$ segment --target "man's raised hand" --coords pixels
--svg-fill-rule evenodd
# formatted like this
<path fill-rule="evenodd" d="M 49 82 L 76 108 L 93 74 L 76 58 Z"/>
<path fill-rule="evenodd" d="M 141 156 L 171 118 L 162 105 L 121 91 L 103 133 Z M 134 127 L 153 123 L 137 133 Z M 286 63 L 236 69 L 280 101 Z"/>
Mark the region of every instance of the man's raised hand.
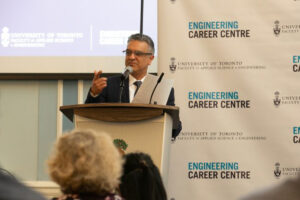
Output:
<path fill-rule="evenodd" d="M 92 83 L 91 90 L 90 90 L 93 95 L 96 96 L 100 94 L 107 85 L 107 78 L 105 77 L 100 77 L 101 73 L 102 75 L 102 70 L 97 71 L 99 72 L 95 71 L 94 70 L 94 75 Z"/>

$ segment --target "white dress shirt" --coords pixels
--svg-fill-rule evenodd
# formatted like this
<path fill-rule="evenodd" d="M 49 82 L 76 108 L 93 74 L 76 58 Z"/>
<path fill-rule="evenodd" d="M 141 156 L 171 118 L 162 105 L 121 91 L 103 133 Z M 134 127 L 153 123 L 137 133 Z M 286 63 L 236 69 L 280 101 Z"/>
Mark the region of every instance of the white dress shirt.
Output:
<path fill-rule="evenodd" d="M 136 81 L 137 81 L 130 73 L 129 78 L 129 100 L 131 103 L 134 97 L 134 94 L 137 87 L 136 86 L 134 83 Z M 147 75 L 143 77 L 140 81 L 142 81 L 142 83 Z"/>

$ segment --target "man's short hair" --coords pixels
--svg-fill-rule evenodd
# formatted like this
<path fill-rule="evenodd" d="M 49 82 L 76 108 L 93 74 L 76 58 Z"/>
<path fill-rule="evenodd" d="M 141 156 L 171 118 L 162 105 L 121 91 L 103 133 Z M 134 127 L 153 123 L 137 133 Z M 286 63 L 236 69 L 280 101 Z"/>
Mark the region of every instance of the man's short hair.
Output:
<path fill-rule="evenodd" d="M 150 48 L 150 50 L 154 55 L 155 50 L 154 43 L 152 39 L 148 35 L 137 33 L 138 34 L 133 34 L 130 36 L 129 37 L 127 43 L 127 45 L 130 41 L 134 40 L 146 42 Z"/>

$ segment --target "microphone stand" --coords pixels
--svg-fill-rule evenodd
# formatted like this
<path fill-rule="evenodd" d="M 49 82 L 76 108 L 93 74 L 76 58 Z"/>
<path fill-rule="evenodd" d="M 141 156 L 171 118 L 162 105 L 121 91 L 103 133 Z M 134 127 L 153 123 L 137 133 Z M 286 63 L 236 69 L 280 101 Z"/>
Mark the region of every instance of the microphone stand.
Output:
<path fill-rule="evenodd" d="M 122 101 L 122 96 L 125 84 L 124 83 L 125 78 L 122 76 L 121 77 L 120 88 L 119 99 L 119 103 L 123 102 Z"/>
<path fill-rule="evenodd" d="M 157 81 L 157 82 L 152 92 L 150 99 L 149 104 L 151 104 L 152 98 L 155 91 L 158 85 L 161 81 L 164 75 L 164 73 L 162 72 L 158 80 Z M 158 103 L 153 103 L 156 104 Z"/>
<path fill-rule="evenodd" d="M 122 102 L 121 98 L 122 100 L 122 96 L 125 84 L 123 83 L 125 83 L 125 79 L 127 79 L 129 75 L 132 71 L 132 67 L 128 66 L 124 69 L 126 70 L 124 72 L 121 76 L 120 79 L 121 79 L 120 86 L 119 101 L 120 104 Z"/>

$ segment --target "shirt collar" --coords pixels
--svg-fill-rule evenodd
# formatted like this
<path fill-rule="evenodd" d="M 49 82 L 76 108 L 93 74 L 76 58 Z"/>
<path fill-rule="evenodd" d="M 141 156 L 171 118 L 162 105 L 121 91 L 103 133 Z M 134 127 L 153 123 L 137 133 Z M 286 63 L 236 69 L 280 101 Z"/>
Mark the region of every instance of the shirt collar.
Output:
<path fill-rule="evenodd" d="M 133 85 L 135 81 L 137 81 L 130 73 L 129 76 L 129 86 L 132 86 Z M 142 81 L 143 82 L 147 75 L 143 77 L 140 81 Z"/>

